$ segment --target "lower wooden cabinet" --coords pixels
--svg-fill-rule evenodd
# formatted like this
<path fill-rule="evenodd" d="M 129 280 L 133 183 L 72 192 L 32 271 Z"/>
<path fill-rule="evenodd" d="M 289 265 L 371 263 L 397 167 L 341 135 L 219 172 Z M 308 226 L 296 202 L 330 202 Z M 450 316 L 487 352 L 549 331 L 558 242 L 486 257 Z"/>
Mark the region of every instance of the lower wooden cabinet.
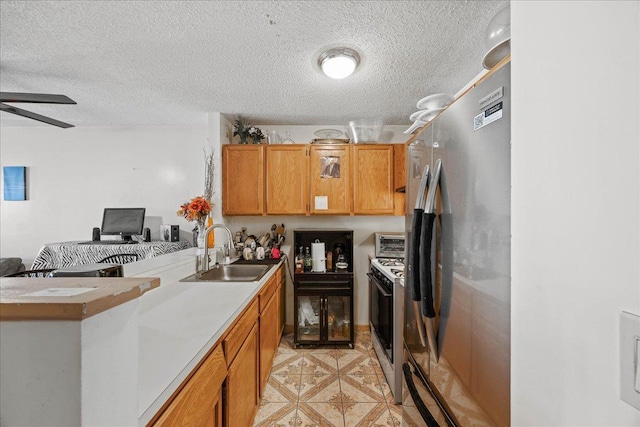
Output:
<path fill-rule="evenodd" d="M 258 325 L 254 325 L 229 368 L 227 379 L 226 418 L 226 427 L 250 427 L 252 423 L 259 404 L 259 352 Z"/>
<path fill-rule="evenodd" d="M 279 313 L 279 296 L 274 293 L 269 300 L 260 316 L 260 384 L 261 396 L 265 388 L 279 341 L 279 325 L 278 321 Z"/>
<path fill-rule="evenodd" d="M 286 320 L 286 271 L 283 263 L 278 272 L 279 284 L 276 293 L 279 299 L 279 338 L 281 338 L 284 331 L 285 324 Z M 278 343 L 279 346 L 279 340 Z"/>
<path fill-rule="evenodd" d="M 154 421 L 150 422 L 149 426 L 238 427 L 250 427 L 257 411 L 279 344 L 285 320 L 285 266 L 280 266 L 224 334 L 219 342 Z"/>
<path fill-rule="evenodd" d="M 211 427 L 223 425 L 222 396 L 222 386 L 227 374 L 226 363 L 221 346 L 216 346 L 210 354 L 169 405 L 153 426 L 192 426 L 196 427 L 201 426 Z"/>

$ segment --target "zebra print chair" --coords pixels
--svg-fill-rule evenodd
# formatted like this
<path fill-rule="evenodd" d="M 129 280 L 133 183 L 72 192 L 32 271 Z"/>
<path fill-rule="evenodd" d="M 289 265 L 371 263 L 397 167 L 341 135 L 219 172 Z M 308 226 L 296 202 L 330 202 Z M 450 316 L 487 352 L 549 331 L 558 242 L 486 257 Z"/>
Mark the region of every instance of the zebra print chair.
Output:
<path fill-rule="evenodd" d="M 56 269 L 38 269 L 36 270 L 26 270 L 18 272 L 4 276 L 5 277 L 20 277 L 41 278 L 48 277 L 49 273 L 50 273 Z"/>
<path fill-rule="evenodd" d="M 138 254 L 116 254 L 105 257 L 97 263 L 103 263 L 124 264 L 129 263 L 137 261 L 139 257 Z"/>

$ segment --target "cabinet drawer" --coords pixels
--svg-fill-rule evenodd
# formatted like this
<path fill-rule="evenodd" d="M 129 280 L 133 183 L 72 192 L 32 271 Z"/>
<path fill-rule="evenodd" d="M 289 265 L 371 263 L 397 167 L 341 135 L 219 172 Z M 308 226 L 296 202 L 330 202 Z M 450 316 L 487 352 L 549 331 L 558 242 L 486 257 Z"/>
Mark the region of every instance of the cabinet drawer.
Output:
<path fill-rule="evenodd" d="M 269 301 L 275 292 L 278 283 L 276 275 L 272 275 L 272 276 L 269 280 L 263 287 L 259 293 L 259 310 L 261 314 L 262 312 Z"/>
<path fill-rule="evenodd" d="M 212 353 L 208 357 L 173 400 L 154 425 L 154 427 L 162 426 L 191 425 L 204 425 L 210 417 L 215 405 L 218 394 L 227 375 L 227 367 L 225 363 L 223 351 L 220 346 L 216 346 Z"/>
<path fill-rule="evenodd" d="M 224 352 L 226 357 L 227 365 L 230 365 L 241 347 L 245 339 L 258 319 L 258 299 L 254 298 L 245 312 L 238 321 L 231 331 L 225 338 L 223 342 Z"/>

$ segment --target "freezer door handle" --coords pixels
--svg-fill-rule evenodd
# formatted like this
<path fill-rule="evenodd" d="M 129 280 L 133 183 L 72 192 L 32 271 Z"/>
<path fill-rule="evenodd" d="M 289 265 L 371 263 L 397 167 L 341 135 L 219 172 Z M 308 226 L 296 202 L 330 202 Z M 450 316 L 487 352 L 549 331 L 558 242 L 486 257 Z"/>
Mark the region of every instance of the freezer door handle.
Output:
<path fill-rule="evenodd" d="M 430 176 L 430 169 L 428 164 L 424 168 L 417 196 L 412 220 L 411 239 L 409 243 L 410 253 L 410 257 L 408 266 L 407 283 L 408 287 L 411 291 L 411 295 L 413 302 L 414 313 L 416 321 L 416 325 L 421 343 L 425 348 L 427 344 L 424 321 L 421 314 L 420 303 L 421 299 L 420 278 L 420 239 L 425 198 L 429 184 Z"/>
<path fill-rule="evenodd" d="M 442 171 L 442 161 L 436 160 L 423 216 L 420 240 L 420 266 L 419 270 L 421 294 L 421 306 L 425 324 L 429 346 L 437 363 L 438 360 L 438 351 L 434 319 L 436 315 L 435 310 L 434 296 L 432 252 L 433 234 L 436 215 L 435 212 L 435 201 Z"/>

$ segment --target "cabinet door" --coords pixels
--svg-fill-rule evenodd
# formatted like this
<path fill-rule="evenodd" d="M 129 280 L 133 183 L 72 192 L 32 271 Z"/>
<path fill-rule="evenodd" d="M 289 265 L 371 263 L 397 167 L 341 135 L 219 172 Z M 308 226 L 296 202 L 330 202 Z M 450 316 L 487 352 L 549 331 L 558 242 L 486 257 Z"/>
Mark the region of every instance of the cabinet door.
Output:
<path fill-rule="evenodd" d="M 296 342 L 301 344 L 310 343 L 318 343 L 321 339 L 321 325 L 323 320 L 322 312 L 324 301 L 322 295 L 296 295 L 296 307 L 295 311 L 298 318 L 293 320 L 296 322 Z"/>
<path fill-rule="evenodd" d="M 351 193 L 350 152 L 348 144 L 328 147 L 310 146 L 310 212 L 314 214 L 351 214 Z"/>
<path fill-rule="evenodd" d="M 308 145 L 273 145 L 265 147 L 266 151 L 266 214 L 280 214 L 284 215 L 295 214 L 307 214 L 309 201 Z"/>
<path fill-rule="evenodd" d="M 371 145 L 353 145 L 354 163 L 353 179 L 354 199 L 354 214 L 394 214 L 394 156 L 393 145 L 387 144 L 373 144 Z"/>
<path fill-rule="evenodd" d="M 351 295 L 333 295 L 327 294 L 325 297 L 325 302 L 327 314 L 327 341 L 350 341 L 352 333 Z"/>
<path fill-rule="evenodd" d="M 279 328 L 278 321 L 278 305 L 279 297 L 274 294 L 268 302 L 260 316 L 260 389 L 263 393 L 267 381 L 278 344 L 278 332 Z"/>
<path fill-rule="evenodd" d="M 155 423 L 153 427 L 168 426 L 221 426 L 222 414 L 221 408 L 222 384 L 227 374 L 226 365 L 222 348 L 217 346 L 180 391 Z"/>
<path fill-rule="evenodd" d="M 405 193 L 396 192 L 398 189 L 406 186 L 406 148 L 405 144 L 393 144 L 394 158 L 394 214 L 396 215 L 405 216 Z"/>
<path fill-rule="evenodd" d="M 260 215 L 264 213 L 264 148 L 260 145 L 224 145 L 222 153 L 222 207 L 223 215 Z"/>
<path fill-rule="evenodd" d="M 278 289 L 277 294 L 279 298 L 279 335 L 281 336 L 283 332 L 285 327 L 286 317 L 286 278 L 284 266 L 279 269 L 281 269 L 281 274 L 280 285 Z"/>
<path fill-rule="evenodd" d="M 259 403 L 259 355 L 258 326 L 255 324 L 230 367 L 227 379 L 227 398 L 226 402 L 227 408 L 227 427 L 237 427 L 251 426 L 254 417 Z"/>

